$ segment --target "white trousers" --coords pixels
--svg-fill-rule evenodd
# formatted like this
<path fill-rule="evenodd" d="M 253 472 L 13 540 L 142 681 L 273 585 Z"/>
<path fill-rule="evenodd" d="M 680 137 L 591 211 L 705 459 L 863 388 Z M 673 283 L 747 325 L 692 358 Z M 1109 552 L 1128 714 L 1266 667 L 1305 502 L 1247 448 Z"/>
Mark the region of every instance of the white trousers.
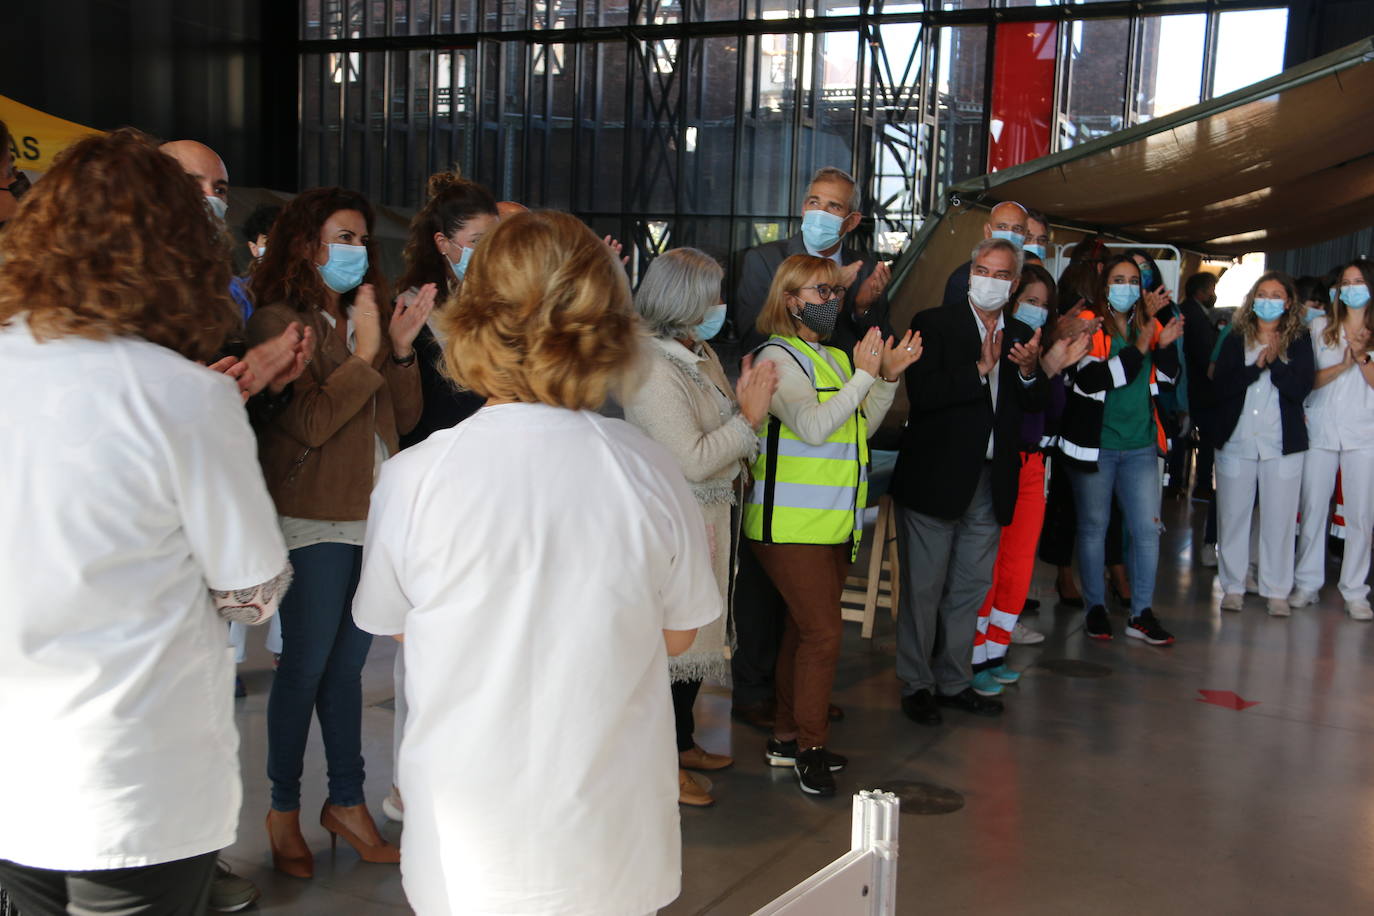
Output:
<path fill-rule="evenodd" d="M 235 650 L 235 663 L 241 663 L 245 660 L 248 626 L 237 622 L 231 622 L 229 634 L 230 644 Z M 282 642 L 280 617 L 279 612 L 270 618 L 267 630 L 266 645 L 268 651 L 279 655 L 282 651 Z"/>
<path fill-rule="evenodd" d="M 1295 557 L 1294 546 L 1300 487 L 1304 464 L 1302 453 L 1261 460 L 1229 456 L 1219 450 L 1215 459 L 1218 533 L 1218 574 L 1223 591 L 1228 594 L 1244 594 L 1246 574 L 1251 562 L 1251 523 L 1257 491 L 1261 510 L 1258 547 L 1258 571 L 1259 593 L 1266 598 L 1287 598 L 1293 588 Z"/>
<path fill-rule="evenodd" d="M 1369 594 L 1368 577 L 1371 554 L 1371 535 L 1374 531 L 1374 448 L 1339 451 L 1313 448 L 1307 452 L 1303 474 L 1301 505 L 1302 514 L 1296 572 L 1296 586 L 1315 594 L 1324 584 L 1329 501 L 1333 493 L 1338 468 L 1341 474 L 1343 515 L 1345 522 L 1345 545 L 1338 587 L 1345 601 L 1365 600 Z"/>

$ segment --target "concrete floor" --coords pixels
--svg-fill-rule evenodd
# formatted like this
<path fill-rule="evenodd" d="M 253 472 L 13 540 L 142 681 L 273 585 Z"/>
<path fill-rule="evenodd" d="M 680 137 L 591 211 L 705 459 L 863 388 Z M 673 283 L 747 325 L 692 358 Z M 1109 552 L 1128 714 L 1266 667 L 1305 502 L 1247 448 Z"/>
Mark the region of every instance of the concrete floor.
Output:
<path fill-rule="evenodd" d="M 1290 620 L 1270 619 L 1254 596 L 1240 614 L 1219 613 L 1213 573 L 1191 561 L 1204 505 L 1167 504 L 1156 610 L 1179 640 L 1166 650 L 1123 639 L 1124 614 L 1113 613 L 1119 638 L 1105 646 L 1083 638 L 1079 613 L 1054 607 L 1049 570 L 1042 568 L 1032 592 L 1050 600 L 1028 623 L 1050 635 L 1041 647 L 1012 649 L 1011 663 L 1026 674 L 1006 695 L 1007 713 L 998 721 L 947 713 L 943 728 L 922 728 L 901 717 L 892 663 L 892 626 L 885 618 L 869 643 L 849 624 L 834 697 L 848 715 L 832 732 L 831 745 L 852 759 L 836 799 L 814 800 L 799 793 L 790 771 L 769 769 L 762 761 L 764 735 L 730 721 L 728 693 L 708 687 L 698 705 L 699 744 L 737 757 L 736 767 L 715 776 L 715 808 L 683 810 L 683 891 L 666 916 L 748 914 L 849 848 L 850 792 L 880 786 L 910 794 L 916 784 L 932 784 L 962 795 L 963 806 L 950 814 L 901 816 L 899 914 L 1331 914 L 1374 913 L 1374 703 L 1374 669 L 1367 664 L 1374 627 L 1346 619 L 1333 586 L 1325 590 L 1320 606 L 1296 611 Z M 325 833 L 310 816 L 305 838 L 317 850 L 315 879 L 301 882 L 272 872 L 262 822 L 268 803 L 265 776 L 265 701 L 271 678 L 269 658 L 254 635 L 243 673 L 251 694 L 238 702 L 246 790 L 239 842 L 224 853 L 239 872 L 260 884 L 262 913 L 363 915 L 408 912 L 396 868 L 363 863 L 346 847 L 331 855 Z M 378 816 L 391 771 L 391 641 L 378 639 L 365 670 L 364 734 L 370 804 Z M 305 809 L 312 814 L 323 801 L 323 757 L 316 735 L 307 758 Z M 1064 659 L 1087 661 L 1109 669 L 1102 677 L 1067 677 L 1037 665 Z M 1200 702 L 1200 690 L 1233 691 L 1254 705 L 1239 711 Z"/>

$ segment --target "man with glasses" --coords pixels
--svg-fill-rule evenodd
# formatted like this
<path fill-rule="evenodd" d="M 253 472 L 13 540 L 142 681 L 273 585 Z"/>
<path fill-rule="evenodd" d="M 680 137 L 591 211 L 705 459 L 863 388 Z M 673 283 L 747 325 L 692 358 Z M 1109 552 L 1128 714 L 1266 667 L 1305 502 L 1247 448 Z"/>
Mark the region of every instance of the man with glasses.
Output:
<path fill-rule="evenodd" d="M 843 270 L 844 305 L 828 344 L 848 353 L 871 327 L 881 327 L 885 335 L 891 335 L 885 291 L 892 274 L 889 265 L 869 255 L 846 250 L 842 241 L 861 223 L 860 191 L 853 177 L 839 168 L 825 167 L 815 172 L 805 194 L 802 208 L 803 220 L 801 232 L 787 239 L 763 244 L 745 251 L 735 302 L 735 326 L 747 352 L 764 341 L 754 325 L 766 299 L 775 272 L 784 259 L 794 254 L 807 254 L 832 259 Z"/>

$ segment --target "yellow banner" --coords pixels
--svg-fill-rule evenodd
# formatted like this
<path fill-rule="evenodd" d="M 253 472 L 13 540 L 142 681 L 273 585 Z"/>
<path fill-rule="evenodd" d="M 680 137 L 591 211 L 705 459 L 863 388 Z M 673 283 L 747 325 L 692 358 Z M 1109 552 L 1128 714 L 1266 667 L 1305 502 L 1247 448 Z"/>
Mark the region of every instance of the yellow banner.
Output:
<path fill-rule="evenodd" d="M 15 168 L 24 170 L 47 171 L 54 156 L 75 140 L 100 131 L 53 116 L 0 95 L 0 120 L 5 122 L 10 134 L 10 146 Z"/>

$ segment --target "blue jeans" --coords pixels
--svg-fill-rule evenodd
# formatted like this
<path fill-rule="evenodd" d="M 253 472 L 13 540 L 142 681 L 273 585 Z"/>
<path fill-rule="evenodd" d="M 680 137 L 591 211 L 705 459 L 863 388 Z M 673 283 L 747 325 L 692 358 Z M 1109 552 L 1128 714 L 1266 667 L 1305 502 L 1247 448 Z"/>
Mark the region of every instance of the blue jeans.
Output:
<path fill-rule="evenodd" d="M 1077 549 L 1085 607 L 1105 606 L 1104 561 L 1105 546 L 1114 492 L 1120 506 L 1128 535 L 1125 556 L 1132 591 L 1131 612 L 1134 617 L 1152 605 L 1159 551 L 1161 485 L 1157 449 L 1153 446 L 1125 451 L 1101 449 L 1098 460 L 1098 469 L 1095 473 L 1074 469 L 1070 473 L 1078 522 Z"/>
<path fill-rule="evenodd" d="M 303 760 L 313 712 L 318 715 L 328 765 L 329 802 L 346 807 L 364 803 L 364 763 L 361 751 L 361 673 L 373 638 L 354 624 L 350 608 L 359 579 L 362 547 L 326 542 L 290 551 L 295 578 L 281 605 L 283 651 L 268 703 L 268 775 L 271 781 L 271 807 L 284 813 L 299 809 Z"/>

